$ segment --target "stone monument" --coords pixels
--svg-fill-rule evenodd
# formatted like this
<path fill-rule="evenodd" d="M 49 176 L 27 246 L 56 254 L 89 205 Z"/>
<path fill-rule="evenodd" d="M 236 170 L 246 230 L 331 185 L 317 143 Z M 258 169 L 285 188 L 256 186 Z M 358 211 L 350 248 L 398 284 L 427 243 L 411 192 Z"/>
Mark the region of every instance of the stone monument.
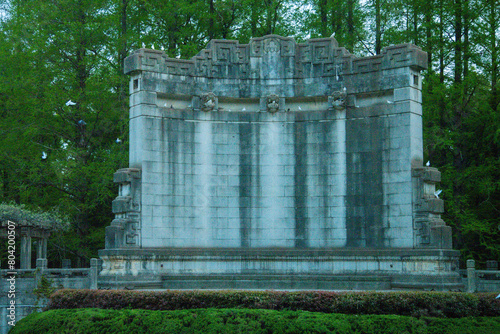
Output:
<path fill-rule="evenodd" d="M 451 229 L 442 221 L 443 202 L 435 193 L 435 186 L 440 180 L 440 171 L 423 165 L 421 88 L 422 78 L 420 71 L 427 67 L 427 54 L 409 43 L 388 47 L 378 56 L 357 58 L 339 46 L 334 38 L 311 39 L 297 44 L 293 38 L 269 35 L 242 45 L 233 40 L 213 40 L 191 60 L 170 59 L 162 51 L 142 49 L 136 51 L 125 60 L 125 72 L 130 75 L 130 167 L 116 171 L 113 179 L 119 186 L 119 195 L 113 202 L 114 219 L 106 230 L 106 247 L 99 252 L 104 264 L 99 283 L 101 287 L 166 288 L 323 289 L 425 289 L 448 290 L 462 287 L 458 271 L 458 251 L 452 250 Z"/>

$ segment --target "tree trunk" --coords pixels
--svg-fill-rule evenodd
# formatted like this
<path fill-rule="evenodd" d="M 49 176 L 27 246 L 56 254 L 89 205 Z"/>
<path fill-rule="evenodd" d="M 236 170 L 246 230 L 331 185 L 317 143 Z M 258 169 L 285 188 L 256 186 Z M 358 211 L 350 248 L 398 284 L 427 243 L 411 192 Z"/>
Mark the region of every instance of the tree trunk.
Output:
<path fill-rule="evenodd" d="M 413 36 L 413 42 L 416 46 L 417 45 L 419 44 L 418 33 L 418 3 L 416 2 L 412 2 L 413 12 Z"/>
<path fill-rule="evenodd" d="M 215 34 L 214 33 L 215 28 L 214 25 L 214 17 L 215 13 L 214 4 L 214 0 L 209 0 L 209 17 L 208 36 L 209 40 L 215 39 L 214 38 Z"/>
<path fill-rule="evenodd" d="M 320 20 L 320 33 L 321 37 L 328 37 L 327 20 L 327 0 L 319 0 L 318 5 Z"/>
<path fill-rule="evenodd" d="M 120 8 L 120 23 L 119 40 L 120 38 L 118 54 L 119 66 L 120 74 L 124 74 L 124 60 L 127 55 L 127 14 L 128 0 L 122 0 Z"/>
<path fill-rule="evenodd" d="M 462 82 L 463 68 L 462 40 L 463 32 L 462 24 L 463 20 L 462 13 L 462 0 L 455 0 L 454 3 L 455 6 L 454 11 L 455 19 L 454 32 L 455 36 L 454 51 L 454 60 L 455 64 L 454 79 L 455 83 L 458 84 Z"/>
<path fill-rule="evenodd" d="M 127 31 L 127 16 L 128 6 L 129 0 L 122 0 L 120 7 L 120 23 L 118 53 L 119 72 L 117 76 L 124 77 L 124 61 L 127 55 L 128 42 Z M 128 94 L 128 80 L 124 79 L 119 81 L 118 88 L 119 97 L 122 102 L 125 114 L 128 109 L 127 92 Z"/>
<path fill-rule="evenodd" d="M 251 20 L 250 24 L 251 28 L 251 32 L 252 36 L 250 37 L 257 37 L 257 24 L 258 20 L 257 3 L 254 1 L 252 1 L 251 4 Z"/>
<path fill-rule="evenodd" d="M 499 91 L 498 86 L 498 73 L 499 71 L 497 42 L 496 33 L 499 27 L 498 20 L 498 16 L 497 12 L 498 8 L 497 0 L 489 0 L 490 13 L 489 14 L 489 31 L 491 54 L 492 59 L 491 64 L 491 100 L 490 104 L 493 110 L 496 110 L 500 101 Z"/>
<path fill-rule="evenodd" d="M 381 51 L 381 15 L 380 0 L 375 0 L 375 23 L 376 27 L 375 32 L 376 36 L 375 37 L 375 53 L 380 55 Z"/>
<path fill-rule="evenodd" d="M 354 18 L 354 0 L 348 0 L 347 3 L 347 39 L 346 48 L 352 53 L 354 48 L 355 40 Z"/>
<path fill-rule="evenodd" d="M 469 37 L 470 19 L 469 0 L 464 0 L 463 7 L 463 34 L 464 38 L 463 45 L 463 78 L 466 78 L 468 76 L 469 68 L 469 61 L 470 57 L 469 50 Z"/>
<path fill-rule="evenodd" d="M 444 53 L 445 55 L 444 46 L 444 13 L 443 2 L 439 0 L 439 55 L 439 80 L 442 85 L 444 82 Z"/>
<path fill-rule="evenodd" d="M 433 71 L 432 64 L 432 54 L 433 50 L 432 45 L 432 15 L 434 8 L 433 0 L 427 0 L 427 7 L 425 11 L 426 39 L 426 48 L 428 59 L 428 70 L 432 72 Z"/>

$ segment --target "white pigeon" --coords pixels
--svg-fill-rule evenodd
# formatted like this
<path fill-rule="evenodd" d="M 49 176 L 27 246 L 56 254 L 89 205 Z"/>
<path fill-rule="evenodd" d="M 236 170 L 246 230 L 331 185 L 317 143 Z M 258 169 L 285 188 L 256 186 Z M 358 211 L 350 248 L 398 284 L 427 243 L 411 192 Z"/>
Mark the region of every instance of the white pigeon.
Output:
<path fill-rule="evenodd" d="M 496 298 L 496 299 L 500 299 L 500 293 Z"/>
<path fill-rule="evenodd" d="M 117 138 L 116 141 L 116 143 L 121 143 L 122 142 L 120 138 Z"/>
<path fill-rule="evenodd" d="M 47 159 L 47 156 L 46 152 L 43 151 L 42 154 L 42 158 L 43 160 Z"/>
<path fill-rule="evenodd" d="M 66 102 L 66 106 L 73 106 L 77 104 L 77 103 L 74 102 L 70 100 Z"/>
<path fill-rule="evenodd" d="M 246 111 L 246 108 L 244 107 L 243 106 L 242 111 Z"/>
<path fill-rule="evenodd" d="M 301 106 L 298 106 L 298 110 L 302 110 Z"/>
<path fill-rule="evenodd" d="M 388 105 L 389 104 L 393 104 L 393 102 L 389 100 L 387 100 Z"/>
<path fill-rule="evenodd" d="M 434 192 L 435 197 L 439 199 L 439 195 L 443 192 L 442 191 L 441 189 L 438 190 Z"/>
<path fill-rule="evenodd" d="M 430 166 L 430 162 L 429 160 L 426 164 L 427 168 L 428 167 Z"/>

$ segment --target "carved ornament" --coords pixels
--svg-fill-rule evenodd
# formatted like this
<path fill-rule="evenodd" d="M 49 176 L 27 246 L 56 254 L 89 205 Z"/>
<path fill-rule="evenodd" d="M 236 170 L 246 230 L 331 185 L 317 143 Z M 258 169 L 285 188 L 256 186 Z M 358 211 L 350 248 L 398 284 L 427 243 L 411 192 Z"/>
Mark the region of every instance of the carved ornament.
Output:
<path fill-rule="evenodd" d="M 266 102 L 268 112 L 273 113 L 277 112 L 279 109 L 279 96 L 275 94 L 272 94 L 267 97 L 267 104 Z"/>
<path fill-rule="evenodd" d="M 216 97 L 214 93 L 213 92 L 209 92 L 201 95 L 201 110 L 206 112 L 213 111 L 215 107 L 216 103 Z"/>

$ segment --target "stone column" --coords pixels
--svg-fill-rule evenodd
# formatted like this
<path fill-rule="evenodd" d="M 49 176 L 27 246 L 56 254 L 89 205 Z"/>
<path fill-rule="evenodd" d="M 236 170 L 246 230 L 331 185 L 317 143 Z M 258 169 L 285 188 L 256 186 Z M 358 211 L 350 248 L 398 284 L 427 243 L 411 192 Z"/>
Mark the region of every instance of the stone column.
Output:
<path fill-rule="evenodd" d="M 41 239 L 40 239 L 42 246 L 41 257 L 47 259 L 47 242 L 48 236 L 46 236 Z"/>
<path fill-rule="evenodd" d="M 476 278 L 475 265 L 475 261 L 471 259 L 467 261 L 467 281 L 468 283 L 467 288 L 467 292 L 471 293 L 476 292 Z"/>
<path fill-rule="evenodd" d="M 486 270 L 491 270 L 495 271 L 498 270 L 498 261 L 493 260 L 490 260 L 486 261 Z"/>
<path fill-rule="evenodd" d="M 41 280 L 41 278 L 44 274 L 44 273 L 47 268 L 47 259 L 43 258 L 37 258 L 36 263 L 36 276 L 35 278 L 37 287 Z"/>
<path fill-rule="evenodd" d="M 43 243 L 42 238 L 41 238 L 36 241 L 37 242 L 37 246 L 36 255 L 37 260 L 42 258 L 46 258 L 47 257 L 43 256 Z"/>
<path fill-rule="evenodd" d="M 65 269 L 70 269 L 71 267 L 71 260 L 69 259 L 63 259 L 62 262 L 62 268 Z"/>
<path fill-rule="evenodd" d="M 21 231 L 21 256 L 20 265 L 21 269 L 31 269 L 31 240 L 30 229 L 28 228 L 22 228 Z"/>
<path fill-rule="evenodd" d="M 90 263 L 90 269 L 89 273 L 90 283 L 90 289 L 98 289 L 97 279 L 99 272 L 99 259 L 95 258 L 91 258 Z"/>

